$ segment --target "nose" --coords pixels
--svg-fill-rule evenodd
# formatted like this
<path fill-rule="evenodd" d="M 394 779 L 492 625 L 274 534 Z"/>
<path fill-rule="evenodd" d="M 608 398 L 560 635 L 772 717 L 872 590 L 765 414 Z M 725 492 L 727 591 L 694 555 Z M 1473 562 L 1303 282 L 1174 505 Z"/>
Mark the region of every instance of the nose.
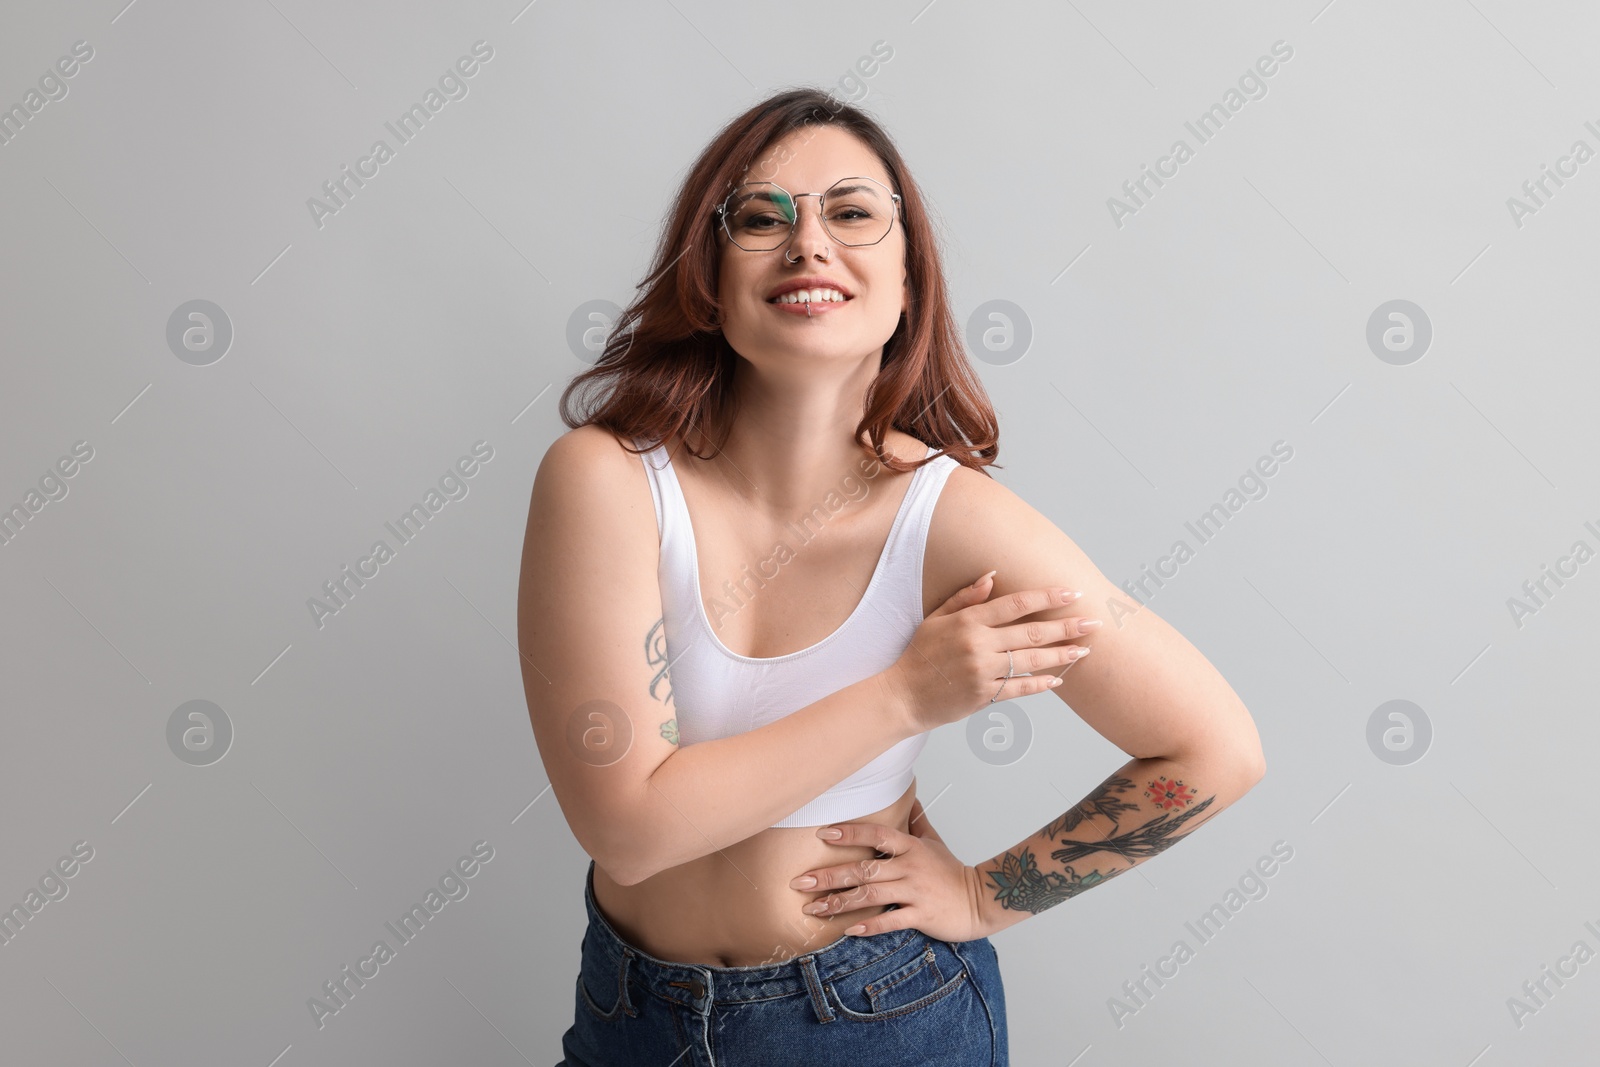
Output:
<path fill-rule="evenodd" d="M 797 218 L 788 246 L 800 260 L 821 252 L 824 260 L 831 251 L 830 236 L 823 225 L 819 199 L 810 197 L 796 197 Z M 805 207 L 808 200 L 818 206 Z"/>

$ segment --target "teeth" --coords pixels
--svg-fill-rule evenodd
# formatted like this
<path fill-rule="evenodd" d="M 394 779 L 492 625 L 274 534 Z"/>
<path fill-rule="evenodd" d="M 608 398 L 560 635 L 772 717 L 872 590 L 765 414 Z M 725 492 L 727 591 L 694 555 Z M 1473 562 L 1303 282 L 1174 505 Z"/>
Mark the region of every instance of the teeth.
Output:
<path fill-rule="evenodd" d="M 846 298 L 840 291 L 829 288 L 818 288 L 807 290 L 797 290 L 783 294 L 774 299 L 774 303 L 798 303 L 809 300 L 811 302 L 843 302 Z"/>

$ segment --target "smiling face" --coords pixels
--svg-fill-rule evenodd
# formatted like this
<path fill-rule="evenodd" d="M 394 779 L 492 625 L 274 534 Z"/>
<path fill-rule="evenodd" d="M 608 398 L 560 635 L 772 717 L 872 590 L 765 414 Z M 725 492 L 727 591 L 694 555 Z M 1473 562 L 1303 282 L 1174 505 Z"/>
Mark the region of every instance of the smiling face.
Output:
<path fill-rule="evenodd" d="M 719 225 L 720 260 L 718 290 L 723 333 L 731 348 L 753 364 L 779 375 L 796 356 L 858 361 L 880 355 L 882 346 L 893 334 L 908 303 L 905 234 L 898 215 L 881 241 L 872 245 L 844 245 L 822 225 L 817 197 L 798 194 L 824 192 L 843 177 L 871 177 L 892 193 L 898 191 L 883 163 L 863 141 L 843 129 L 825 125 L 804 127 L 784 137 L 759 158 L 770 162 L 753 169 L 746 180 L 772 181 L 792 195 L 800 218 L 790 239 L 769 251 L 747 251 L 733 244 Z M 780 303 L 771 299 L 780 288 L 801 278 L 820 280 L 811 285 L 812 311 L 793 294 Z M 831 282 L 849 298 L 840 302 L 836 293 L 817 293 Z M 841 216 L 834 229 L 847 240 L 846 219 Z"/>

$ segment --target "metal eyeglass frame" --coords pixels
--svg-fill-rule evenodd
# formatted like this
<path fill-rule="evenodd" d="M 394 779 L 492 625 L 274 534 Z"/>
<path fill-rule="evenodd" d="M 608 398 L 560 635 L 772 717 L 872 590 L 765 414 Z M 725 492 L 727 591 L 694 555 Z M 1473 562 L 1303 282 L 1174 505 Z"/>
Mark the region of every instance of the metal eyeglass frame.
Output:
<path fill-rule="evenodd" d="M 817 197 L 819 201 L 819 218 L 825 231 L 829 237 L 846 247 L 870 247 L 879 243 L 892 231 L 894 221 L 903 214 L 903 203 L 901 195 L 892 191 L 883 183 L 868 176 L 860 175 L 838 179 L 827 191 L 793 194 L 774 182 L 748 182 L 740 185 L 768 185 L 788 196 L 795 209 L 788 234 L 770 249 L 749 249 L 738 243 L 728 226 L 727 204 L 739 190 L 737 186 L 713 212 L 730 242 L 741 250 L 755 252 L 775 251 L 792 240 L 797 228 L 800 215 L 799 199 L 809 196 Z M 858 244 L 842 241 L 828 226 L 823 206 L 823 199 L 827 192 L 849 181 L 869 181 L 884 189 L 889 194 L 892 205 L 890 225 L 876 241 Z"/>

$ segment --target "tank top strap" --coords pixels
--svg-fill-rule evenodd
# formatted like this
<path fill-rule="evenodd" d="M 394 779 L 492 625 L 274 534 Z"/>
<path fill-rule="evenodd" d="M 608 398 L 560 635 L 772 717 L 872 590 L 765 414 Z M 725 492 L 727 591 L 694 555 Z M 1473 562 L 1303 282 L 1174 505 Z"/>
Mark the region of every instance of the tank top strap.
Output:
<path fill-rule="evenodd" d="M 878 563 L 887 573 L 876 575 L 867 592 L 879 609 L 902 624 L 920 625 L 922 620 L 922 581 L 927 539 L 936 503 L 952 470 L 961 464 L 948 456 L 939 456 L 915 470 Z M 691 522 L 681 486 L 665 446 L 659 443 L 640 453 L 652 494 L 660 540 L 660 576 L 665 597 L 688 619 L 696 618 L 700 595 Z M 645 448 L 645 443 L 633 437 L 634 448 Z M 927 456 L 937 451 L 929 445 Z"/>
<path fill-rule="evenodd" d="M 665 541 L 664 497 L 669 490 L 663 483 L 665 481 L 663 469 L 666 461 L 662 448 L 658 445 L 640 453 L 640 458 L 644 464 L 655 511 L 659 537 Z M 630 443 L 636 448 L 644 449 L 646 445 L 637 438 L 630 438 Z"/>
<path fill-rule="evenodd" d="M 897 522 L 891 532 L 881 563 L 889 572 L 877 586 L 873 599 L 881 601 L 880 608 L 885 609 L 903 624 L 909 624 L 913 629 L 922 623 L 923 571 L 927 538 L 935 505 L 951 470 L 959 464 L 945 455 L 924 464 L 914 472 Z M 930 446 L 927 454 L 932 455 L 936 449 Z"/>
<path fill-rule="evenodd" d="M 681 487 L 664 444 L 659 442 L 640 453 L 650 487 L 657 520 L 660 548 L 659 575 L 669 610 L 687 611 L 689 606 L 698 603 L 692 527 Z M 644 448 L 648 444 L 633 437 L 634 448 Z"/>

